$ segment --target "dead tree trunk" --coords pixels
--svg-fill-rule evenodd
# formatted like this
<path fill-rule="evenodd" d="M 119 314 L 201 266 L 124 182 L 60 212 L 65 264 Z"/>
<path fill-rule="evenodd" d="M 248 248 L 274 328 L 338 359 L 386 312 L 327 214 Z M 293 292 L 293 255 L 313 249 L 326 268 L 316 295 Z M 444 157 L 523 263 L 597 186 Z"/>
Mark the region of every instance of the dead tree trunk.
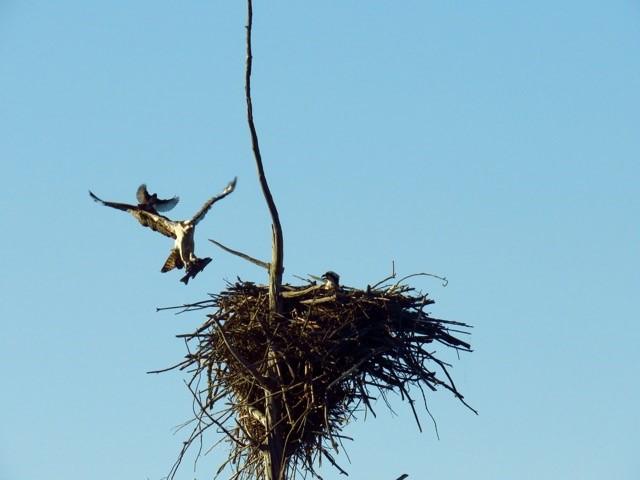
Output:
<path fill-rule="evenodd" d="M 267 182 L 262 161 L 257 134 L 254 121 L 251 94 L 252 52 L 251 41 L 253 17 L 252 0 L 247 0 L 247 27 L 246 44 L 247 50 L 245 84 L 245 88 L 247 108 L 247 116 L 251 137 L 253 153 L 256 162 L 258 177 L 272 220 L 272 257 L 269 266 L 269 294 L 270 320 L 274 321 L 281 314 L 280 301 L 280 293 L 282 281 L 283 265 L 283 235 L 278 212 Z M 286 460 L 283 447 L 284 439 L 282 417 L 278 404 L 277 396 L 280 392 L 270 391 L 265 387 L 265 402 L 267 443 L 264 455 L 264 471 L 266 480 L 283 480 L 286 466 Z M 273 349 L 269 348 L 268 357 L 267 377 L 275 379 L 278 375 L 277 362 L 277 357 Z M 269 382 L 274 385 L 281 382 Z"/>

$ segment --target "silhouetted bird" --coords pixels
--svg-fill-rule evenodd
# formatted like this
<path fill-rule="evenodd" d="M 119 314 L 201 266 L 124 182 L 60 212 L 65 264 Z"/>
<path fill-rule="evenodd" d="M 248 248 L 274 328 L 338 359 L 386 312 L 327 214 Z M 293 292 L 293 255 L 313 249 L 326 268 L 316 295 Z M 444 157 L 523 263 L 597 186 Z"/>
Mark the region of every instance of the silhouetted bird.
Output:
<path fill-rule="evenodd" d="M 172 209 L 179 201 L 179 197 L 175 196 L 169 199 L 159 199 L 156 193 L 150 195 L 145 184 L 141 184 L 137 190 L 136 195 L 138 202 L 138 206 L 144 210 L 153 213 L 162 212 L 166 212 Z"/>

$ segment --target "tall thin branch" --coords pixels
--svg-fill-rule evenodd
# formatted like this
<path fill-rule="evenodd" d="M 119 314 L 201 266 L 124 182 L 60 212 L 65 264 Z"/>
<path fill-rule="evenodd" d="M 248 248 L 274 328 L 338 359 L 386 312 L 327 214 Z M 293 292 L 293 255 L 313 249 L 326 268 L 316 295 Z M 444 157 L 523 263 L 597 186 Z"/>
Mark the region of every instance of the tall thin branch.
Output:
<path fill-rule="evenodd" d="M 281 289 L 283 268 L 283 236 L 278 212 L 265 175 L 253 113 L 251 93 L 252 55 L 252 33 L 253 15 L 252 0 L 247 0 L 248 9 L 247 16 L 246 55 L 245 89 L 247 108 L 247 116 L 251 137 L 253 151 L 256 163 L 259 180 L 272 220 L 272 258 L 269 275 L 269 289 L 270 309 L 273 314 L 280 313 L 280 303 L 279 294 Z"/>
<path fill-rule="evenodd" d="M 272 258 L 269 268 L 269 315 L 273 322 L 281 312 L 280 292 L 282 283 L 283 263 L 283 235 L 278 212 L 266 179 L 253 114 L 253 109 L 251 96 L 252 50 L 252 35 L 253 15 L 252 0 L 247 0 L 246 52 L 247 56 L 246 61 L 245 89 L 247 108 L 247 116 L 251 137 L 253 151 L 259 180 L 272 220 Z M 282 414 L 280 410 L 278 401 L 272 395 L 276 392 L 271 392 L 265 389 L 265 403 L 267 446 L 263 459 L 264 471 L 264 477 L 268 480 L 283 480 L 286 467 L 286 462 L 283 445 L 284 437 L 282 429 Z M 267 376 L 275 379 L 278 373 L 277 366 L 278 359 L 273 349 L 269 346 Z"/>

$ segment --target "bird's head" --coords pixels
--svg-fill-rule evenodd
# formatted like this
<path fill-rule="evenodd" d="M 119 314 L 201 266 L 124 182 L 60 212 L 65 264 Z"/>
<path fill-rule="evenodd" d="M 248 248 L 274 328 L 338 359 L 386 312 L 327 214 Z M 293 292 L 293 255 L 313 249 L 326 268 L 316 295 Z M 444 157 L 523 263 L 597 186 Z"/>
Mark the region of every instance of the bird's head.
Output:
<path fill-rule="evenodd" d="M 325 285 L 328 287 L 332 287 L 337 288 L 339 285 L 340 278 L 338 274 L 336 272 L 332 271 L 328 271 L 320 277 L 326 281 Z"/>

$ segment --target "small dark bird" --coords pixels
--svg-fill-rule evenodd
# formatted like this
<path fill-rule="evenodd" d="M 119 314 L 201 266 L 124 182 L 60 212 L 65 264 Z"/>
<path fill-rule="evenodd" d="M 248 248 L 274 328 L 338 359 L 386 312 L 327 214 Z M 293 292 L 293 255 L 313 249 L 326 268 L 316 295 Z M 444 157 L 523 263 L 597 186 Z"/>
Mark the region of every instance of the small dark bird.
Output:
<path fill-rule="evenodd" d="M 235 177 L 226 187 L 222 193 L 209 199 L 190 220 L 175 221 L 157 213 L 156 209 L 169 209 L 174 207 L 178 200 L 177 196 L 168 200 L 159 200 L 148 194 L 143 184 L 138 190 L 140 204 L 136 206 L 126 204 L 103 201 L 89 190 L 91 198 L 102 205 L 128 212 L 138 220 L 140 224 L 175 240 L 174 245 L 160 272 L 167 272 L 175 268 L 180 269 L 185 268 L 186 275 L 180 279 L 185 284 L 203 270 L 212 258 L 197 258 L 194 252 L 194 238 L 195 226 L 203 219 L 214 204 L 234 191 L 237 179 Z"/>
<path fill-rule="evenodd" d="M 340 278 L 336 272 L 332 271 L 328 271 L 320 277 L 325 280 L 324 287 L 326 289 L 334 289 L 334 290 L 339 288 L 339 284 Z"/>
<path fill-rule="evenodd" d="M 136 193 L 136 197 L 138 201 L 138 206 L 144 210 L 151 213 L 166 212 L 172 209 L 179 201 L 179 197 L 175 196 L 169 199 L 159 199 L 156 193 L 150 195 L 145 184 L 141 184 L 138 188 Z"/>
<path fill-rule="evenodd" d="M 148 193 L 146 185 L 142 184 L 137 188 L 136 197 L 138 201 L 138 206 L 124 203 L 108 202 L 101 200 L 90 191 L 89 192 L 90 196 L 96 201 L 110 207 L 125 211 L 138 209 L 155 214 L 168 211 L 175 207 L 179 201 L 179 197 L 175 196 L 169 199 L 159 199 L 156 193 L 152 194 Z"/>

